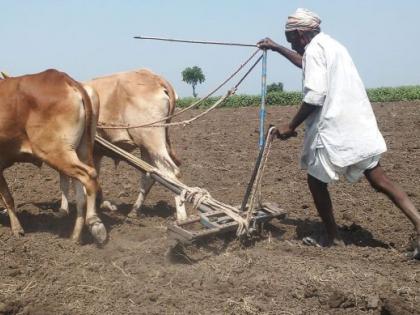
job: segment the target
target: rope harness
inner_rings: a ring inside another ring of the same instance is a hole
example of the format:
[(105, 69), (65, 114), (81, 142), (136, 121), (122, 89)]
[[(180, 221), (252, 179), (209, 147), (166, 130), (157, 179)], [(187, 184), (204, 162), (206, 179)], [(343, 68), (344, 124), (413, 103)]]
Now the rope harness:
[(204, 200), (204, 199), (209, 197), (210, 193), (206, 190), (198, 187), (194, 187), (189, 190), (183, 189), (180, 195), (181, 199), (181, 204), (183, 204), (186, 202), (192, 203), (194, 211), (198, 209)]
[(117, 124), (111, 123), (107, 124), (102, 122), (98, 122), (97, 128), (102, 129), (131, 129), (149, 127), (161, 127), (176, 126), (180, 125), (185, 126), (205, 115), (214, 109), (222, 103), (228, 98), (236, 93), (236, 91), (239, 86), (261, 60), (262, 58), (262, 54), (250, 68), (242, 77), (234, 87), (227, 91), (227, 93), (218, 100), (210, 107), (202, 113), (190, 119), (178, 122), (166, 123), (161, 123), (167, 120), (179, 115), (197, 106), (204, 101), (210, 97), (219, 90), (225, 85), (234, 77), (256, 56), (260, 49), (257, 49), (248, 59), (237, 68), (233, 73), (211, 92), (202, 98), (185, 108), (163, 118), (152, 122), (138, 125)]

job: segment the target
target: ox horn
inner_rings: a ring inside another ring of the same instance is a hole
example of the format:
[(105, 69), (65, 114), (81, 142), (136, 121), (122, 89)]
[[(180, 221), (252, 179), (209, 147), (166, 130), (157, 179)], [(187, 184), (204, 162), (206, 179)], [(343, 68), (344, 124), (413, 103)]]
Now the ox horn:
[(6, 79), (10, 77), (8, 74), (2, 71), (0, 72), (3, 79)]

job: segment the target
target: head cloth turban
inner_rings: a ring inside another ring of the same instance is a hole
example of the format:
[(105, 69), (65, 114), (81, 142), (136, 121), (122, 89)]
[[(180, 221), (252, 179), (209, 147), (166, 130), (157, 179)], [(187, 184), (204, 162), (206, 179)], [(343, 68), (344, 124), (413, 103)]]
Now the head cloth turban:
[(320, 30), (321, 19), (317, 14), (306, 9), (298, 8), (295, 13), (289, 16), (285, 28), (285, 32), (297, 30), (308, 31)]

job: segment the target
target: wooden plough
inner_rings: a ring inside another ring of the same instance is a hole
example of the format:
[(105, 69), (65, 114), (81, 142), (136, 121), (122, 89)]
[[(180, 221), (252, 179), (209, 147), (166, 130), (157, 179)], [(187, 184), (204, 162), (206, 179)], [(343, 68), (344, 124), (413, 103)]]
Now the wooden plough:
[(171, 238), (184, 243), (190, 243), (202, 238), (230, 231), (236, 230), (238, 236), (248, 236), (260, 230), (262, 225), (274, 218), (285, 217), (285, 212), (274, 204), (263, 203), (257, 202), (264, 166), (272, 140), (276, 132), (275, 127), (270, 127), (266, 135), (266, 145), (261, 149), (250, 181), (247, 188), (241, 207), (234, 207), (213, 199), (207, 191), (194, 187), (189, 187), (176, 179), (168, 177), (157, 169), (139, 158), (127, 152), (98, 136), (96, 136), (95, 140), (97, 144), (106, 149), (111, 151), (132, 166), (142, 172), (146, 173), (152, 178), (171, 191), (182, 198), (184, 202), (191, 202), (197, 210), (198, 214), (189, 217), (185, 220), (177, 220), (169, 225), (167, 229), (168, 235)]

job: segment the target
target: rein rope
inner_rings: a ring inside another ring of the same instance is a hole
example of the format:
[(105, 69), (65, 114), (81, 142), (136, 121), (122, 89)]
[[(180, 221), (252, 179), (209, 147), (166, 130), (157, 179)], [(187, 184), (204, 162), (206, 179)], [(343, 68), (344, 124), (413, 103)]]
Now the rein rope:
[(217, 101), (208, 109), (202, 113), (190, 119), (178, 122), (166, 123), (158, 124), (181, 114), (182, 113), (195, 107), (207, 99), (219, 90), (225, 85), (245, 67), (255, 56), (261, 49), (257, 49), (247, 60), (238, 67), (233, 73), (211, 92), (202, 98), (183, 109), (178, 111), (172, 115), (170, 115), (159, 120), (148, 123), (137, 125), (106, 124), (102, 122), (98, 122), (97, 128), (102, 129), (131, 129), (147, 127), (163, 127), (180, 125), (184, 126), (192, 122), (205, 115), (212, 110), (218, 106), (223, 102), (230, 96), (235, 94), (238, 87), (249, 74), (252, 71), (262, 58), (262, 54), (256, 61), (239, 81), (239, 82)]

